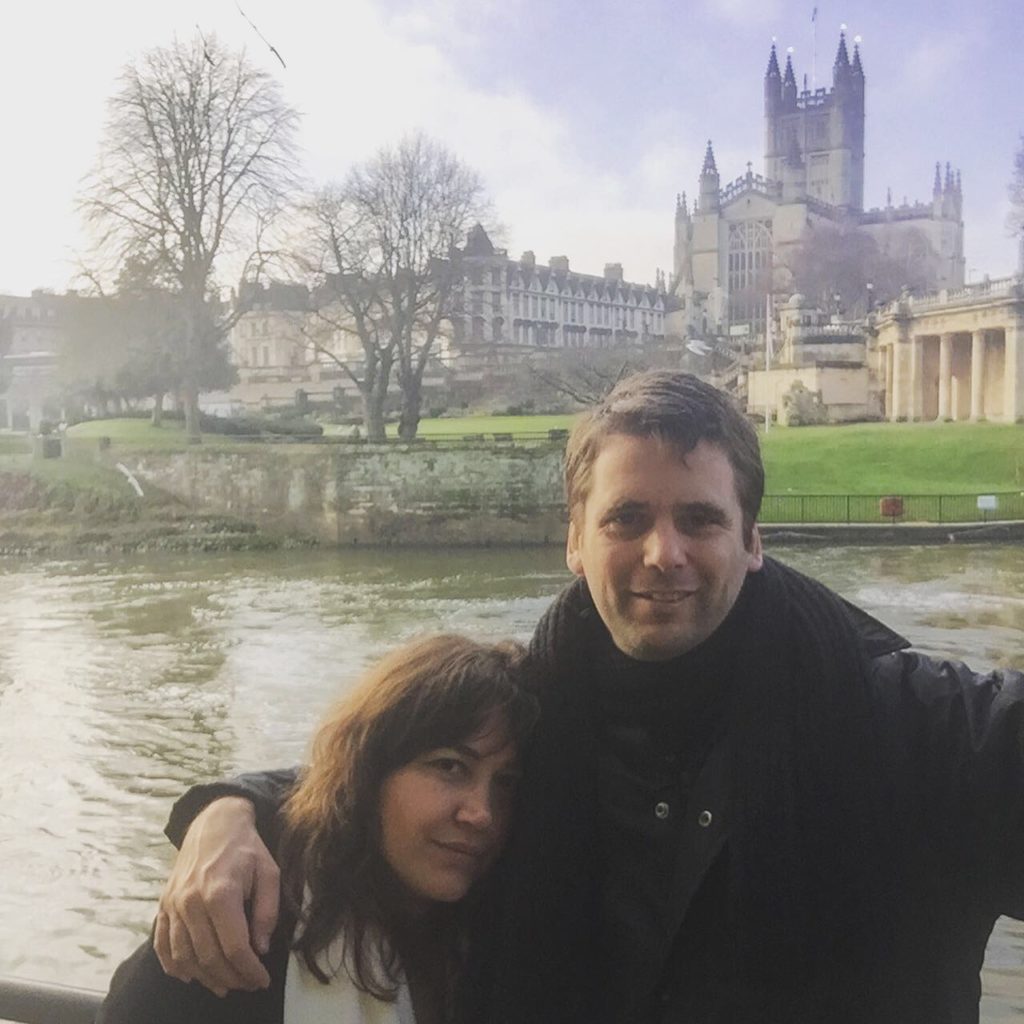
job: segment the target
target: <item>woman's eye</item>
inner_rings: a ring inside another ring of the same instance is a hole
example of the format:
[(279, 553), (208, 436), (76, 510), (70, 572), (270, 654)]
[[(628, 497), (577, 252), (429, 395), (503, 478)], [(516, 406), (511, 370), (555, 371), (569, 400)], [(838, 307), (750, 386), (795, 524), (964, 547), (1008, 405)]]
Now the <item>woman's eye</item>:
[(464, 772), (466, 767), (458, 758), (443, 757), (432, 759), (429, 765), (442, 775), (451, 776), (459, 776)]

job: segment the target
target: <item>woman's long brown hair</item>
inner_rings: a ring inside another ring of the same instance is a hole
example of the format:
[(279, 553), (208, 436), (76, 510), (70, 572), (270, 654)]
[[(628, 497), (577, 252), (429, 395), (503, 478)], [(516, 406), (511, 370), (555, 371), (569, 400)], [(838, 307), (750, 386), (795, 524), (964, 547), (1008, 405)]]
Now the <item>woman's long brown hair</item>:
[(381, 854), (378, 812), (381, 784), (392, 773), (429, 750), (459, 744), (476, 733), (496, 711), (502, 715), (511, 741), (520, 745), (536, 719), (536, 704), (522, 684), (523, 647), (511, 642), (483, 644), (455, 635), (439, 635), (410, 643), (390, 653), (368, 671), (359, 684), (329, 712), (314, 737), (310, 763), (283, 809), (284, 827), (279, 856), (285, 900), (299, 921), (294, 947), (312, 974), (326, 984), (330, 979), (321, 957), (338, 935), (344, 937), (343, 963), (327, 965), (331, 972), (346, 968), (356, 986), (378, 998), (392, 1001), (397, 993), (398, 957), (402, 932), (407, 932), (399, 886)]

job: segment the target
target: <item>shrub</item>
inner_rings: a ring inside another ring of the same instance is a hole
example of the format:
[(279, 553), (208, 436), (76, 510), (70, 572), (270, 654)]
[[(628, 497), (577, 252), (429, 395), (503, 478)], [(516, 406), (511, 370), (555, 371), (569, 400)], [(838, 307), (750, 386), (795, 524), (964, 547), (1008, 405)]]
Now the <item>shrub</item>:
[(233, 436), (268, 434), (282, 436), (323, 436), (323, 426), (308, 420), (294, 419), (274, 419), (269, 417), (243, 416), (227, 418), (200, 414), (200, 430), (205, 433)]
[(793, 426), (818, 425), (828, 423), (828, 412), (826, 407), (822, 404), (820, 392), (808, 389), (801, 381), (796, 380), (783, 397), (783, 403), (786, 410), (788, 425)]

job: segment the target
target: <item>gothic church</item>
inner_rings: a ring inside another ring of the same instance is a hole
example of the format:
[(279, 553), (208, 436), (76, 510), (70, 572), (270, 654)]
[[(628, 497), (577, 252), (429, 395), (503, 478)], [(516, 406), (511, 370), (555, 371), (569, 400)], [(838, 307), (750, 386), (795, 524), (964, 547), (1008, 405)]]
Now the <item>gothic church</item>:
[(700, 175), (698, 197), (691, 209), (684, 193), (677, 197), (673, 273), (670, 288), (678, 308), (673, 317), (675, 332), (688, 336), (727, 333), (730, 327), (747, 324), (756, 335), (765, 329), (767, 295), (792, 292), (786, 261), (806, 230), (820, 224), (860, 228), (872, 236), (884, 252), (911, 228), (925, 250), (931, 288), (958, 287), (964, 282), (962, 199), (960, 176), (947, 163), (944, 177), (937, 164), (931, 202), (893, 204), (891, 194), (884, 208), (864, 209), (865, 77), (857, 43), (850, 57), (842, 32), (833, 67), (832, 87), (799, 90), (791, 55), (781, 72), (774, 43), (764, 80), (764, 117), (765, 133), (763, 175), (754, 173), (749, 162), (746, 173), (722, 188), (710, 140)]

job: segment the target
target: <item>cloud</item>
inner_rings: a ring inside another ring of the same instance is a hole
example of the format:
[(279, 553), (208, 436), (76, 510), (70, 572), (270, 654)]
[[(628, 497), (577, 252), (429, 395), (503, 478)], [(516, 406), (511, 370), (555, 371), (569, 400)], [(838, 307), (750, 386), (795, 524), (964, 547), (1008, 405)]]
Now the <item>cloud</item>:
[(737, 26), (760, 25), (779, 21), (783, 13), (783, 6), (780, 0), (704, 0), (704, 10), (710, 15), (729, 22)]
[[(303, 67), (289, 68), (288, 95), (305, 113), (306, 162), (312, 176), (320, 181), (341, 178), (350, 165), (410, 132), (420, 130), (439, 140), (483, 175), (514, 256), (522, 249), (534, 249), (541, 260), (564, 252), (581, 271), (600, 272), (605, 262), (623, 262), (633, 280), (653, 281), (655, 266), (667, 267), (670, 253), (675, 184), (671, 164), (677, 151), (646, 132), (652, 143), (621, 173), (580, 157), (571, 117), (513, 87), (471, 83), (460, 70), (457, 51), (468, 39), (460, 35), (455, 47), (446, 25), (465, 19), (466, 0), (433, 0), (429, 14), (401, 12), (388, 18), (366, 0), (352, 0), (341, 17), (321, 15), (317, 44), (305, 43)], [(700, 164), (689, 156), (681, 164), (694, 179)], [(337, 50), (341, 34), (359, 44)], [(331, 90), (322, 89), (329, 77)]]
[(957, 80), (959, 66), (966, 64), (980, 39), (980, 29), (966, 30), (961, 26), (954, 30), (941, 34), (933, 33), (924, 37), (909, 53), (904, 61), (903, 72), (905, 88), (920, 96), (930, 94), (936, 87)]
[(485, 38), (492, 35), (522, 8), (524, 0), (411, 0), (406, 0), (387, 20), (395, 32), (408, 39), (434, 42), (448, 51), (462, 51), (471, 46), (476, 46)]
[(613, 170), (581, 143), (573, 110), (559, 110), (557, 96), (534, 98), (518, 86), (490, 81), (475, 83), (463, 72), (465, 47), (495, 43), (495, 27), (520, 9), (521, 0), (432, 0), (385, 11), (375, 0), (354, 0), (327, 8), (310, 0), (293, 0), (286, 14), (270, 0), (243, 0), (244, 11), (282, 54), (288, 65), (283, 70), (232, 4), (217, 8), (201, 0), (140, 8), (126, 0), (98, 0), (99, 10), (68, 4), (58, 33), (47, 29), (44, 9), (17, 8), (11, 38), (48, 39), (46, 61), (33, 48), (14, 48), (0, 69), (3, 94), (28, 97), (28, 102), (14, 105), (4, 131), (13, 155), (7, 160), (0, 212), (7, 242), (0, 256), (0, 287), (24, 292), (35, 286), (65, 287), (72, 279), (71, 250), (84, 247), (73, 201), (81, 177), (92, 164), (102, 132), (105, 102), (125, 61), (151, 47), (191, 36), (197, 23), (231, 47), (245, 46), (251, 58), (280, 79), (286, 99), (303, 112), (303, 162), (310, 177), (319, 182), (343, 177), (349, 166), (411, 131), (422, 130), (440, 140), (484, 176), (512, 251), (535, 249), (540, 259), (565, 252), (580, 271), (600, 272), (605, 262), (623, 262), (630, 280), (652, 281), (655, 267), (669, 268), (675, 192), (695, 185), (702, 153), (671, 143), (672, 131), (649, 130), (630, 161)]

